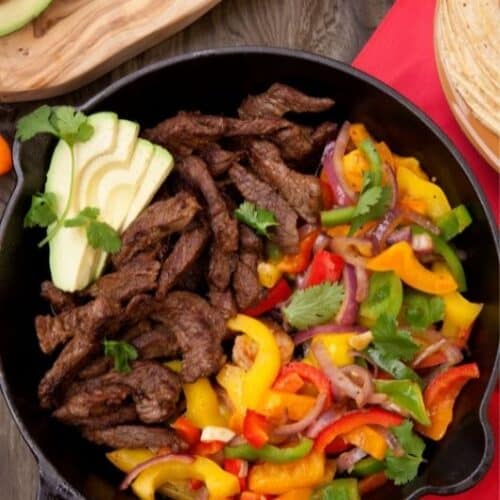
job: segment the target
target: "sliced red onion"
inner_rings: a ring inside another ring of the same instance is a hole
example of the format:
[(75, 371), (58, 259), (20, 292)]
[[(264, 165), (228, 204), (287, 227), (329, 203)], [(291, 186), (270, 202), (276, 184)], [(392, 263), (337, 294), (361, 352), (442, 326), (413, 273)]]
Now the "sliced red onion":
[(360, 366), (356, 365), (349, 365), (341, 368), (342, 373), (346, 375), (362, 390), (355, 400), (359, 408), (360, 407), (364, 406), (373, 393), (373, 386), (372, 377), (368, 370)]
[(385, 249), (387, 240), (388, 238), (400, 223), (402, 219), (401, 213), (396, 209), (392, 209), (385, 213), (385, 214), (380, 221), (376, 226), (371, 233), (371, 236), (377, 251), (381, 251)]
[(294, 341), (295, 345), (299, 345), (319, 334), (325, 334), (352, 333), (363, 333), (366, 329), (359, 326), (351, 326), (347, 327), (336, 324), (331, 324), (327, 324), (316, 326), (309, 329), (298, 332), (294, 337)]
[(373, 254), (373, 243), (368, 239), (356, 237), (336, 237), (330, 239), (330, 249), (342, 257), (344, 261), (354, 266), (366, 267), (366, 258)]
[(340, 415), (332, 407), (320, 415), (317, 420), (308, 427), (305, 432), (306, 437), (312, 438), (312, 439), (316, 438), (319, 433), (328, 426), (340, 417)]
[(346, 472), (351, 473), (353, 469), (355, 464), (365, 457), (367, 453), (359, 447), (356, 447), (351, 450), (341, 453), (336, 460), (337, 472), (341, 473)]
[(448, 341), (444, 344), (442, 348), (443, 352), (447, 358), (448, 362), (451, 366), (455, 365), (459, 363), (463, 360), (463, 354), (459, 348)]
[(313, 247), (313, 252), (314, 254), (321, 250), (322, 250), (328, 245), (330, 238), (321, 232), (316, 239), (314, 244)]
[(345, 326), (352, 325), (356, 322), (358, 310), (358, 303), (356, 300), (357, 285), (356, 274), (353, 266), (349, 264), (345, 264), (343, 271), (343, 280), (345, 293), (343, 302), (335, 318), (336, 323)]
[(387, 236), (387, 244), (391, 245), (397, 243), (401, 241), (405, 241), (409, 243), (411, 242), (411, 230), (410, 226), (405, 226), (396, 230)]
[(365, 300), (368, 295), (368, 274), (365, 268), (360, 266), (355, 266), (355, 272), (357, 285), (356, 292), (356, 302), (360, 303)]
[(426, 233), (420, 234), (413, 234), (411, 238), (411, 246), (415, 253), (420, 254), (429, 254), (433, 252), (434, 247), (432, 237)]
[(287, 436), (301, 432), (313, 423), (317, 419), (321, 412), (323, 408), (327, 396), (325, 392), (321, 392), (318, 396), (314, 405), (308, 413), (304, 417), (304, 418), (294, 423), (290, 424), (283, 425), (275, 429), (274, 433), (278, 435)]
[(447, 341), (443, 338), (432, 344), (427, 346), (415, 359), (412, 363), (412, 367), (417, 367), (425, 359), (436, 352), (440, 350)]
[(392, 195), (390, 208), (394, 210), (397, 204), (398, 198), (398, 186), (395, 174), (393, 170), (390, 166), (383, 162), (383, 169), (386, 175), (386, 178), (388, 185), (391, 189)]
[(356, 351), (352, 353), (354, 357), (358, 357), (364, 359), (367, 363), (373, 367), (373, 378), (377, 378), (379, 370), (379, 366), (375, 364), (371, 358), (362, 352)]
[(403, 456), (405, 453), (399, 442), (392, 432), (385, 427), (376, 425), (377, 426), (373, 426), (385, 439), (390, 449), (391, 449), (395, 456)]
[(154, 457), (138, 465), (131, 470), (124, 479), (120, 485), (120, 490), (124, 490), (128, 488), (131, 484), (141, 472), (150, 467), (158, 464), (173, 461), (178, 461), (184, 463), (192, 463), (194, 460), (192, 456), (186, 455), (181, 455), (169, 454)]
[(433, 234), (437, 235), (441, 234), (439, 228), (434, 224), (426, 217), (415, 212), (411, 210), (403, 210), (402, 214), (405, 220), (412, 222), (421, 227), (427, 230)]
[(203, 486), (197, 490), (195, 496), (196, 500), (209, 500), (209, 492), (206, 486)]

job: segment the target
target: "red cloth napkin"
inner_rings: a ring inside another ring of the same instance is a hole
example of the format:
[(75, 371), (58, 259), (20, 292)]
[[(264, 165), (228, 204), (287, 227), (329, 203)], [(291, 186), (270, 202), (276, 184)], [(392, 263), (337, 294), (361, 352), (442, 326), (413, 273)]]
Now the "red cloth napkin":
[[(433, 37), (434, 15), (436, 0), (397, 0), (368, 42), (355, 59), (353, 65), (390, 85), (427, 113), (449, 137), (464, 157), (476, 176), (485, 192), (498, 224), (499, 178), (495, 172), (476, 151), (460, 129), (449, 108), (440, 84), (434, 56)], [(494, 461), (488, 473), (478, 485), (464, 493), (448, 497), (453, 500), (498, 499), (499, 484), (498, 473), (500, 465), (498, 449), (499, 435), (499, 392), (497, 387), (493, 396), (489, 410), (489, 417), (495, 434), (496, 446)], [(431, 495), (424, 498), (427, 500), (439, 500), (440, 496)]]

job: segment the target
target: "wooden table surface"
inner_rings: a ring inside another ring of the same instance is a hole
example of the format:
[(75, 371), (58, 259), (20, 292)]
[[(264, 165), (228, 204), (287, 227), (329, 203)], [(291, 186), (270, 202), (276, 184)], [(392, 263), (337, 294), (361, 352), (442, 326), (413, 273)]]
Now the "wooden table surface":
[[(170, 39), (156, 46), (124, 64), (115, 70), (89, 85), (71, 94), (52, 100), (53, 103), (79, 104), (111, 82), (154, 61), (195, 50), (224, 46), (251, 45), (280, 46), (301, 49), (349, 62), (353, 59), (393, 2), (393, 0), (224, 0), (221, 4), (194, 24)], [(27, 500), (35, 498), (38, 482), (38, 471), (34, 460), (11, 419), (4, 401), (0, 396), (0, 498), (7, 500)], [(24, 103), (16, 106), (0, 105), (0, 131), (11, 128), (16, 116), (34, 107), (37, 103)], [(0, 215), (16, 178), (12, 176), (0, 180)]]

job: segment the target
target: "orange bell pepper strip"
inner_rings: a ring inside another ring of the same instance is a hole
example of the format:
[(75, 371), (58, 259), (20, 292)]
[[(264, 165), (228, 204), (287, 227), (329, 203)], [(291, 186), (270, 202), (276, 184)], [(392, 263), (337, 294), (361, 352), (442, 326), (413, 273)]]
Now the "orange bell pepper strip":
[(312, 488), (302, 488), (300, 489), (295, 489), (283, 494), (278, 496), (275, 500), (309, 500), (311, 497), (313, 492)]
[(457, 283), (450, 273), (437, 271), (430, 271), (421, 264), (415, 255), (410, 245), (405, 241), (401, 241), (391, 246), (379, 254), (367, 260), (366, 265), (367, 269), (374, 271), (394, 271), (400, 278), (404, 282), (411, 287), (429, 294), (440, 295), (444, 295), (452, 292), (457, 289)]
[(247, 410), (243, 424), (243, 435), (248, 442), (255, 448), (260, 448), (266, 444), (269, 440), (269, 423), (266, 417), (252, 410)]
[(315, 397), (272, 390), (270, 390), (264, 397), (259, 407), (259, 412), (271, 419), (279, 420), (286, 416), (291, 420), (296, 421), (300, 420), (311, 410), (315, 403), (316, 399)]
[(8, 173), (12, 168), (12, 155), (10, 146), (6, 139), (0, 134), (0, 175)]
[(275, 390), (293, 393), (297, 393), (304, 385), (304, 381), (303, 380), (298, 373), (294, 372), (284, 374), (280, 374), (273, 385), (273, 389)]
[(363, 425), (349, 432), (343, 436), (345, 441), (360, 448), (374, 458), (378, 460), (383, 460), (387, 450), (387, 444), (386, 440), (379, 432), (367, 425)]
[(385, 484), (388, 480), (387, 476), (386, 476), (384, 471), (376, 473), (361, 479), (358, 483), (359, 494), (363, 496), (379, 488)]
[(364, 124), (360, 123), (352, 123), (349, 128), (349, 135), (352, 142), (356, 147), (362, 142), (366, 139), (371, 137)]
[(305, 271), (311, 259), (312, 251), (315, 241), (319, 233), (319, 230), (314, 230), (309, 233), (300, 241), (299, 252), (293, 255), (285, 255), (282, 260), (278, 264), (278, 269), (283, 272), (293, 274), (297, 274)]
[(444, 435), (453, 417), (453, 407), (456, 399), (463, 387), (468, 381), (479, 377), (479, 370), (476, 363), (471, 363), (453, 367), (434, 378), (424, 391), (424, 402), (429, 414), (431, 422), (431, 426), (423, 426), (419, 423), (416, 428), (420, 433), (436, 441), (441, 439)]
[(337, 437), (346, 434), (363, 425), (380, 425), (384, 427), (396, 426), (402, 423), (403, 417), (395, 413), (378, 408), (371, 408), (350, 412), (337, 420), (321, 431), (317, 438), (313, 449), (318, 452), (323, 452), (328, 445)]

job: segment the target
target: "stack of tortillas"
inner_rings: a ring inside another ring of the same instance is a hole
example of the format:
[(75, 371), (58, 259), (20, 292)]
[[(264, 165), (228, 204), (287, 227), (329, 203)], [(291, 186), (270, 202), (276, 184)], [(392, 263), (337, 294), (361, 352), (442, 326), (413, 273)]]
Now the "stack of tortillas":
[(438, 0), (435, 24), (435, 44), (437, 65), (443, 88), (453, 113), (464, 132), (490, 165), (500, 172), (500, 0)]

